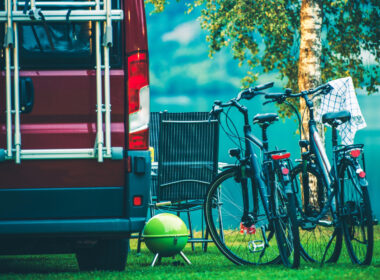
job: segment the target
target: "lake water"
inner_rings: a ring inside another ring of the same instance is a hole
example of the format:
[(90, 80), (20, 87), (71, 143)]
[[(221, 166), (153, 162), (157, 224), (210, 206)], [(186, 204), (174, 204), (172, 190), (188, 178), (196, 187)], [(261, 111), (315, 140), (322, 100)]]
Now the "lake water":
[[(380, 171), (376, 169), (380, 166), (380, 123), (379, 119), (380, 101), (380, 95), (367, 96), (361, 95), (357, 95), (361, 109), (367, 123), (367, 128), (357, 132), (355, 140), (355, 143), (363, 143), (365, 146), (365, 151), (366, 171), (369, 183), (369, 190), (371, 198), (373, 211), (376, 216), (380, 218), (380, 203), (376, 203), (380, 196)], [(214, 100), (217, 99), (226, 101), (233, 97), (236, 93), (220, 93), (216, 95), (196, 94), (192, 96), (187, 95), (155, 96), (153, 89), (151, 100), (151, 111), (158, 111), (168, 110), (170, 112), (199, 111), (210, 111)], [(297, 124), (294, 119), (281, 120), (268, 129), (270, 142), (271, 146), (289, 150), (292, 154), (293, 160), (299, 158), (300, 154), (298, 144), (299, 135), (295, 133), (297, 129)], [(272, 105), (262, 106), (263, 99), (257, 98), (243, 103), (250, 109), (251, 119), (256, 113), (276, 112), (276, 108)], [(220, 135), (219, 156), (219, 160), (225, 162), (232, 162), (227, 153), (228, 149), (235, 146), (221, 129)], [(328, 130), (326, 137), (327, 148), (328, 154), (330, 154), (331, 136), (331, 132)], [(236, 112), (232, 112), (231, 116), (237, 124), (241, 118)], [(260, 136), (260, 130), (254, 127), (254, 131)]]

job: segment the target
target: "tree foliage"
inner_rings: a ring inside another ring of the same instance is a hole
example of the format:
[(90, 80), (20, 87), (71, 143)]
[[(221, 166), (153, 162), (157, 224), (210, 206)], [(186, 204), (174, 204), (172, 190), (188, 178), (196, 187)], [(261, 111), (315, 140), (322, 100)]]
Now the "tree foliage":
[[(243, 81), (243, 86), (251, 85), (259, 77), (259, 71), (269, 72), (275, 70), (287, 81), (286, 87), (298, 91), (298, 83), (297, 79), (300, 39), (300, 16), (301, 0), (199, 0), (191, 1), (181, 0), (187, 3), (189, 12), (197, 8), (201, 9), (200, 23), (202, 28), (208, 31), (207, 40), (209, 44), (211, 56), (224, 47), (228, 46), (232, 48), (234, 57), (240, 64), (247, 63), (250, 69)], [(342, 77), (351, 76), (356, 86), (365, 88), (369, 94), (378, 91), (380, 82), (378, 68), (380, 57), (379, 51), (380, 25), (379, 15), (380, 5), (379, 0), (320, 0), (322, 5), (323, 20), (322, 27), (322, 47), (321, 60), (322, 78), (323, 82)], [(145, 0), (154, 5), (156, 13), (162, 11), (169, 0)]]

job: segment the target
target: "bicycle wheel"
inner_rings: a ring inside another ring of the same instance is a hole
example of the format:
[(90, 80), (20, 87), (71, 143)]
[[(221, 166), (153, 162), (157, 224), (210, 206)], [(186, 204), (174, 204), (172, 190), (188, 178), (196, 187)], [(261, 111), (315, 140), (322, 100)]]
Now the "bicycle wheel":
[(272, 207), (274, 207), (273, 212), (276, 216), (275, 224), (276, 236), (280, 254), (283, 262), (285, 266), (293, 268), (299, 267), (300, 261), (300, 241), (298, 225), (296, 214), (296, 210), (294, 193), (285, 193), (285, 188), (281, 184), (277, 183), (275, 189), (274, 195), (272, 197)]
[(323, 261), (328, 262), (335, 262), (338, 260), (342, 246), (342, 231), (339, 227), (335, 227), (333, 222), (335, 215), (331, 206), (322, 218), (317, 222), (310, 222), (307, 218), (313, 218), (318, 216), (321, 212), (326, 202), (326, 187), (319, 172), (314, 168), (308, 165), (304, 173), (302, 164), (295, 167), (291, 172), (291, 179), (297, 197), (296, 202), (297, 216), (299, 227), (301, 250), (301, 255), (306, 261), (319, 263)]
[(368, 265), (371, 263), (373, 251), (373, 227), (372, 214), (367, 186), (361, 186), (359, 180), (359, 176), (356, 172), (356, 169), (352, 162), (347, 161), (341, 166), (340, 173), (341, 190), (340, 195), (344, 210), (343, 227), (343, 231), (348, 252), (353, 263), (357, 264)]
[[(270, 223), (263, 209), (260, 196), (258, 198), (258, 214), (256, 223), (249, 227), (245, 227), (241, 222), (243, 215), (243, 198), (242, 185), (235, 180), (239, 171), (238, 168), (233, 168), (220, 173), (215, 179), (211, 185), (206, 196), (205, 207), (205, 217), (207, 225), (213, 240), (218, 248), (228, 259), (237, 264), (244, 265), (251, 265), (277, 263), (281, 263), (274, 230), (274, 225)], [(253, 201), (252, 188), (248, 184), (249, 194), (249, 205), (253, 205)]]

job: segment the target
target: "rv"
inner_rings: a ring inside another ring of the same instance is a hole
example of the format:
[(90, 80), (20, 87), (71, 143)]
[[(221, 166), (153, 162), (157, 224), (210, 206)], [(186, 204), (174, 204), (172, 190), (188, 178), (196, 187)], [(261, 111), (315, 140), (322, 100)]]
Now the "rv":
[(131, 233), (140, 231), (145, 223), (150, 180), (149, 124), (149, 87), (146, 21), (143, 0), (0, 0), (0, 41), (1, 45), (0, 62), (0, 254), (75, 253), (80, 270), (124, 270)]

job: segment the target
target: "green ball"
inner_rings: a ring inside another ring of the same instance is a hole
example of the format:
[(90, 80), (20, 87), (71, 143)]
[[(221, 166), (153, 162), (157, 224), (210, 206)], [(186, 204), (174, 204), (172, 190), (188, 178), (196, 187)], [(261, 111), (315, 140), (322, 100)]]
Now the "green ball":
[(151, 252), (155, 254), (159, 253), (163, 257), (168, 257), (173, 256), (180, 252), (186, 245), (189, 236), (187, 227), (185, 223), (177, 216), (172, 214), (167, 213), (163, 213), (155, 216), (150, 219), (147, 223), (144, 228), (143, 235), (146, 245)]

